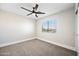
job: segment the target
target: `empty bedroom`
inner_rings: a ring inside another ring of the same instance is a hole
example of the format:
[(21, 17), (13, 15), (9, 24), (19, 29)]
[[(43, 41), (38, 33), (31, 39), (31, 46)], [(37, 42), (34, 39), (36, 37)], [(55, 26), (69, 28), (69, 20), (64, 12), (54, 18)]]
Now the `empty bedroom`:
[(78, 52), (77, 49), (77, 21), (76, 17), (77, 17), (78, 10), (76, 10), (76, 4), (74, 3), (0, 3), (0, 56), (75, 56), (79, 55), (76, 53)]

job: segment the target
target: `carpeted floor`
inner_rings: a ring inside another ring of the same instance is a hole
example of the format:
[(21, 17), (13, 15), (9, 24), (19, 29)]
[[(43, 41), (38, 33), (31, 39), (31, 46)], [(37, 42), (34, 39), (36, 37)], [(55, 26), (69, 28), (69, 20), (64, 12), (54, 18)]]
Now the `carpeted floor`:
[(12, 45), (6, 47), (0, 48), (0, 56), (75, 56), (78, 54), (76, 52), (63, 48), (49, 43), (36, 39), (32, 39), (34, 40), (31, 40), (24, 42)]

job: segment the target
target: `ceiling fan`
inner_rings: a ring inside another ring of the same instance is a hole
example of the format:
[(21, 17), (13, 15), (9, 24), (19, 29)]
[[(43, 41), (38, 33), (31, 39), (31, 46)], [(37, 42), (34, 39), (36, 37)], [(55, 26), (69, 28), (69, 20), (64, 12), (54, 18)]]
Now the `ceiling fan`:
[(34, 14), (35, 14), (36, 17), (38, 17), (37, 13), (38, 14), (46, 14), (43, 12), (37, 11), (39, 5), (37, 3), (34, 8), (33, 6), (33, 10), (30, 10), (23, 7), (20, 8), (30, 12), (30, 13), (26, 15), (28, 16)]

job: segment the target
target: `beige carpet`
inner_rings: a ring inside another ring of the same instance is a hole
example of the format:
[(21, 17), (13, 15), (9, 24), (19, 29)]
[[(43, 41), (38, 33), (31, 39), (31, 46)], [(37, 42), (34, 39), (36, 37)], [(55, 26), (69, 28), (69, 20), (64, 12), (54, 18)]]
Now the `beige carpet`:
[(78, 54), (76, 52), (63, 48), (49, 43), (36, 39), (32, 39), (34, 40), (31, 40), (24, 42), (12, 45), (6, 47), (0, 48), (0, 56), (75, 56)]

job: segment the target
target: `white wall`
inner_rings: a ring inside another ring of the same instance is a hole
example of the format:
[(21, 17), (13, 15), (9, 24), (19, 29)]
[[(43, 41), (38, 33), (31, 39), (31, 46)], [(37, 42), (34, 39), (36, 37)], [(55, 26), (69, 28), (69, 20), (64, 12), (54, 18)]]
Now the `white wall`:
[(79, 5), (78, 7), (78, 56), (79, 54)]
[(25, 39), (31, 38), (35, 36), (35, 21), (33, 20), (28, 19), (25, 17), (18, 15), (8, 12), (0, 10), (0, 45), (3, 44), (14, 42)]
[[(74, 8), (72, 8), (67, 10), (66, 10), (62, 12), (60, 12), (50, 16), (48, 16), (44, 18), (39, 19), (37, 23), (37, 36), (43, 40), (49, 42), (62, 46), (70, 49), (75, 50), (76, 49), (75, 46), (75, 17)], [(50, 33), (42, 32), (42, 23), (45, 19), (46, 21), (48, 19), (53, 19), (57, 20), (57, 28), (56, 33)]]

